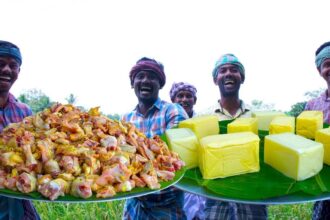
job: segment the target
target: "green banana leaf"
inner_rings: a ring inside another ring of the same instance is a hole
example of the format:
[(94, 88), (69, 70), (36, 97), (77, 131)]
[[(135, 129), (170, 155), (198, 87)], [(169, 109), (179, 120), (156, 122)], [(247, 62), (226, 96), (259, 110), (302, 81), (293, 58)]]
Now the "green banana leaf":
[[(229, 198), (229, 201), (237, 200), (246, 201), (251, 201), (256, 200), (260, 201), (278, 197), (281, 197), (291, 195), (300, 196), (300, 200), (306, 197), (313, 201), (323, 195), (330, 196), (330, 166), (325, 165), (319, 174), (304, 181), (296, 181), (285, 176), (268, 165), (264, 163), (263, 157), (264, 137), (268, 135), (268, 131), (259, 131), (260, 143), (260, 172), (234, 176), (230, 177), (210, 180), (204, 180), (198, 167), (187, 170), (183, 178), (176, 186), (181, 189), (185, 190), (210, 197)], [(227, 124), (232, 121), (219, 121), (220, 133), (227, 133)], [(326, 123), (323, 127), (329, 127)], [(202, 190), (197, 188), (202, 186)]]
[[(91, 197), (86, 199), (80, 198), (75, 197), (71, 195), (67, 195), (60, 197), (56, 200), (52, 201), (55, 202), (78, 203), (93, 202), (100, 202), (111, 201), (143, 196), (152, 193), (156, 192), (160, 190), (165, 189), (173, 185), (179, 181), (184, 175), (186, 170), (183, 168), (175, 172), (176, 175), (173, 180), (164, 182), (160, 182), (161, 188), (159, 189), (153, 190), (149, 188), (145, 187), (135, 187), (132, 191), (126, 192), (121, 192), (110, 198), (96, 198), (95, 194)], [(52, 202), (48, 198), (43, 197), (39, 192), (26, 193), (22, 193), (18, 191), (14, 191), (7, 189), (0, 189), (0, 195), (3, 196), (20, 199), (36, 200), (43, 201)]]

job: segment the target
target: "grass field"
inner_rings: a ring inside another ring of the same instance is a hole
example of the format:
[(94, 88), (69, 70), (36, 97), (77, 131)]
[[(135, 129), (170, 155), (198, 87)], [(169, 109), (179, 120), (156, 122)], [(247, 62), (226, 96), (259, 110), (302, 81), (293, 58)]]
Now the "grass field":
[[(73, 220), (71, 219), (78, 220), (84, 219), (88, 220), (90, 219), (111, 220), (117, 220), (121, 219), (124, 202), (123, 200), (119, 201), (96, 203), (72, 204), (43, 202), (34, 202), (35, 206), (37, 209), (42, 219), (43, 220)], [(269, 219), (271, 220), (284, 219), (290, 219), (305, 220), (311, 219), (311, 216), (313, 203), (302, 203), (304, 204), (284, 205), (273, 205), (268, 207)]]

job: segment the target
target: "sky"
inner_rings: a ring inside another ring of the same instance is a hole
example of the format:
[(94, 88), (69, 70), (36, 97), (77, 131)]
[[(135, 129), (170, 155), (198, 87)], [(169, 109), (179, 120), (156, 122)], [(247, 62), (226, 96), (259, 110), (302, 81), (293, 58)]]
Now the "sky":
[(20, 47), (23, 58), (20, 75), (11, 91), (15, 96), (34, 88), (42, 91), (54, 101), (66, 103), (66, 99), (72, 92), (77, 98), (76, 104), (87, 108), (100, 106), (102, 112), (109, 114), (121, 114), (132, 110), (137, 105), (137, 99), (131, 86), (128, 75), (130, 70), (138, 59), (145, 56), (156, 59), (164, 64), (166, 77), (166, 84), (160, 92), (160, 99), (170, 101), (169, 91), (173, 82), (186, 81), (197, 87), (197, 102), (194, 109), (199, 112), (215, 104), (220, 97), (218, 87), (214, 85), (211, 74), (215, 62), (222, 54), (233, 53), (239, 58), (246, 70), (246, 79), (240, 90), (240, 98), (249, 104), (253, 100), (260, 100), (267, 104), (274, 104), (276, 109), (286, 111), (295, 103), (306, 100), (305, 92), (326, 88), (326, 84), (319, 75), (314, 63), (316, 49), (323, 43), (330, 40), (329, 11), (330, 1), (286, 0), (267, 1), (261, 0), (202, 1), (188, 0), (123, 0), (119, 1), (101, 0), (58, 0), (54, 1), (40, 0), (1, 0), (0, 27), (0, 39), (11, 41)]

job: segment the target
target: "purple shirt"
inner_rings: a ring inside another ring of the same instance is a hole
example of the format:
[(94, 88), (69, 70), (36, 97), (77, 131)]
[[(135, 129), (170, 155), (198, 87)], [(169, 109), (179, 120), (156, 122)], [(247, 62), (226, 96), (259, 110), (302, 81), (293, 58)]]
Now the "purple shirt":
[(0, 133), (7, 126), (11, 123), (16, 123), (21, 121), (26, 117), (32, 115), (32, 112), (30, 108), (25, 104), (17, 101), (15, 97), (11, 94), (9, 94), (8, 101), (5, 107), (4, 108), (0, 108)]
[(324, 124), (325, 123), (330, 124), (330, 99), (327, 94), (327, 89), (325, 92), (321, 94), (318, 98), (313, 99), (307, 102), (306, 107), (305, 105), (305, 110), (315, 110), (322, 111), (323, 113)]
[[(40, 219), (31, 202), (27, 200), (22, 200), (4, 197), (0, 196), (0, 219), (32, 219)], [(11, 123), (21, 122), (25, 117), (32, 115), (31, 109), (25, 104), (17, 101), (15, 97), (11, 94), (9, 94), (8, 100), (4, 108), (0, 108), (0, 133), (8, 125)]]

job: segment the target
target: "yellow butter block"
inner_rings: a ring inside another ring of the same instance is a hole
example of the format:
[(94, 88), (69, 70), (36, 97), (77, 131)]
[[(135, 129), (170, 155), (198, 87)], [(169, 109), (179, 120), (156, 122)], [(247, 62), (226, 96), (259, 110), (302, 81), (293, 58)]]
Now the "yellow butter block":
[(258, 128), (259, 130), (263, 130), (267, 131), (269, 130), (269, 126), (272, 120), (276, 117), (280, 116), (284, 116), (286, 115), (282, 112), (274, 111), (255, 111), (257, 112), (252, 112), (252, 117), (253, 117), (257, 118), (258, 122)]
[(255, 118), (237, 118), (232, 122), (227, 125), (227, 131), (228, 133), (232, 133), (241, 132), (250, 131), (258, 135), (258, 126), (257, 119)]
[(198, 139), (202, 138), (206, 136), (218, 134), (219, 132), (219, 126), (218, 117), (215, 115), (202, 115), (204, 116), (199, 116), (185, 120), (180, 122), (178, 127), (181, 128), (188, 128), (192, 130), (194, 132)]
[(302, 111), (297, 118), (296, 127), (296, 134), (298, 134), (311, 139), (315, 139), (315, 135), (316, 131), (323, 128), (323, 112), (321, 111)]
[(271, 122), (269, 128), (269, 134), (276, 134), (288, 132), (293, 133), (295, 133), (295, 117), (289, 116), (277, 116), (279, 117), (275, 117)]
[(198, 165), (198, 155), (197, 153), (199, 145), (199, 141), (195, 135), (190, 129), (186, 128), (178, 128), (174, 129), (169, 129), (165, 131), (166, 136), (169, 146), (170, 149), (179, 154), (180, 158), (184, 161), (187, 168), (191, 168), (199, 166)]
[(299, 181), (304, 180), (317, 174), (323, 167), (323, 158), (324, 152), (322, 144), (292, 133), (283, 133), (277, 134), (269, 135), (265, 137), (264, 152), (264, 161), (271, 166), (280, 172), (289, 177)]
[(240, 132), (242, 133), (222, 134), (214, 135), (205, 137), (200, 140), (199, 157), (199, 167), (204, 179), (209, 179), (222, 178), (246, 173), (257, 172), (260, 170), (259, 159), (259, 137), (251, 132)]
[(315, 137), (315, 141), (323, 144), (324, 150), (324, 157), (323, 162), (328, 165), (330, 165), (330, 128), (324, 128), (326, 129), (321, 129), (317, 131)]

